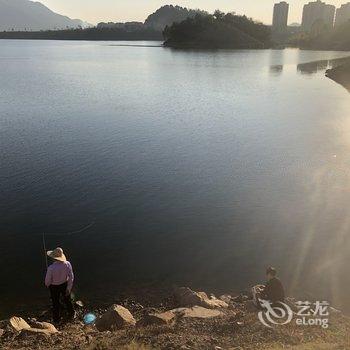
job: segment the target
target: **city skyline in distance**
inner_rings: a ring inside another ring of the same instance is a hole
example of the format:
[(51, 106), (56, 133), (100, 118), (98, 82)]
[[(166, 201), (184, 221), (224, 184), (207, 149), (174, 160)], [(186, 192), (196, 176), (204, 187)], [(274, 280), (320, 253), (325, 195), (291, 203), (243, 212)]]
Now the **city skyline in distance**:
[[(104, 21), (122, 21), (144, 21), (146, 17), (160, 7), (166, 5), (177, 5), (189, 8), (199, 8), (207, 11), (212, 12), (216, 9), (226, 12), (236, 12), (237, 14), (246, 15), (267, 24), (272, 24), (273, 8), (274, 4), (280, 2), (275, 0), (262, 0), (258, 2), (255, 0), (245, 0), (244, 2), (236, 0), (219, 0), (215, 1), (209, 0), (181, 0), (177, 1), (149, 0), (130, 0), (127, 2), (123, 1), (109, 0), (41, 0), (41, 2), (55, 12), (74, 18), (79, 18), (94, 24)], [(301, 23), (302, 17), (303, 6), (309, 2), (308, 0), (289, 0), (289, 16), (288, 23)], [(325, 2), (338, 8), (343, 4), (347, 3), (347, 0), (331, 0)]]

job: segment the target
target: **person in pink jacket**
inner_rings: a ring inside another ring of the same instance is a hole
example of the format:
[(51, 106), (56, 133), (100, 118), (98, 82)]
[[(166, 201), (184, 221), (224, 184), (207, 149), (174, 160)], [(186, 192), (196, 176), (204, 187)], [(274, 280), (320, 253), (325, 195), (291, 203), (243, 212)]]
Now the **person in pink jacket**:
[(53, 308), (53, 320), (56, 324), (60, 321), (62, 314), (60, 299), (61, 297), (64, 302), (68, 312), (68, 317), (73, 320), (74, 316), (74, 311), (73, 304), (71, 298), (71, 293), (73, 285), (74, 279), (74, 275), (73, 271), (72, 266), (64, 254), (62, 248), (57, 248), (52, 251), (48, 251), (47, 254), (49, 257), (53, 259), (53, 263), (48, 267), (45, 279), (45, 285), (49, 288), (51, 296)]

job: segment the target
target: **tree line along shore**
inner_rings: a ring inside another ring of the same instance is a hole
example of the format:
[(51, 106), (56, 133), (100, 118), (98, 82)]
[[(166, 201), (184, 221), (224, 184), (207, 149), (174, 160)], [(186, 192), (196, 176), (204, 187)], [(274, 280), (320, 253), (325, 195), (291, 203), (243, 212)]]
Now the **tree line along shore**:
[(21, 31), (11, 30), (0, 32), (0, 39), (66, 40), (151, 40), (164, 41), (164, 46), (176, 48), (227, 49), (258, 49), (292, 47), (298, 47), (303, 49), (324, 50), (350, 50), (350, 21), (331, 29), (325, 29), (316, 33), (296, 33), (288, 35), (281, 42), (280, 38), (276, 41), (270, 27), (245, 16), (237, 15), (233, 13), (224, 13), (218, 10), (211, 14), (198, 10), (190, 10), (177, 6), (167, 6), (162, 7), (148, 17), (144, 23), (138, 22), (116, 23), (100, 23), (95, 27), (58, 30), (36, 31)]

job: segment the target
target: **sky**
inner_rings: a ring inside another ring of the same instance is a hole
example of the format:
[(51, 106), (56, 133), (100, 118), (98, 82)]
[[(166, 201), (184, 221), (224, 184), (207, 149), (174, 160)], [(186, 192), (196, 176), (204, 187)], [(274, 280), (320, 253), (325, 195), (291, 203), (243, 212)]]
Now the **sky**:
[[(235, 12), (238, 14), (243, 14), (271, 25), (273, 7), (274, 3), (279, 1), (269, 0), (180, 0), (176, 1), (166, 0), (72, 0), (38, 0), (55, 12), (66, 15), (72, 18), (78, 18), (93, 24), (104, 21), (122, 22), (127, 21), (144, 21), (148, 15), (163, 5), (170, 4), (182, 6), (190, 8), (198, 8), (212, 12), (217, 9), (227, 12)], [(286, 0), (290, 5), (290, 9), (289, 24), (294, 22), (301, 23), (301, 18), (303, 5), (310, 0)], [(330, 0), (326, 2), (338, 6), (350, 0)]]

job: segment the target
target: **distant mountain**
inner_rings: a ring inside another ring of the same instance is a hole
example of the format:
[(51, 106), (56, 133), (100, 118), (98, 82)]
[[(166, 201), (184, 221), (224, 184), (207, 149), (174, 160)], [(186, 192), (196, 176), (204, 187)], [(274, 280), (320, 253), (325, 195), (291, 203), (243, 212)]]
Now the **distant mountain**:
[(35, 31), (39, 30), (58, 29), (83, 27), (89, 26), (88, 24), (78, 19), (71, 19), (68, 17), (55, 13), (39, 2), (34, 2), (27, 0), (0, 0), (0, 31), (22, 30)]
[(166, 26), (171, 26), (174, 22), (179, 23), (190, 17), (194, 17), (196, 14), (201, 13), (203, 14), (205, 12), (198, 10), (193, 10), (185, 8), (178, 6), (167, 5), (158, 9), (157, 11), (150, 15), (148, 17), (145, 21), (145, 25), (149, 26), (158, 31), (163, 31)]

